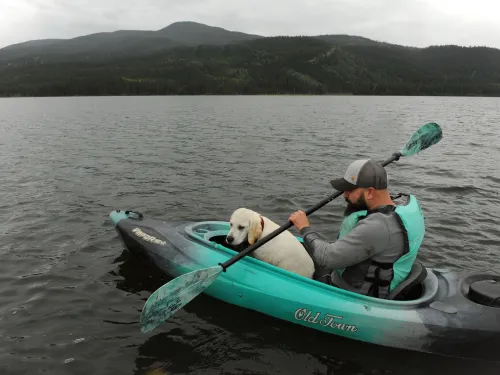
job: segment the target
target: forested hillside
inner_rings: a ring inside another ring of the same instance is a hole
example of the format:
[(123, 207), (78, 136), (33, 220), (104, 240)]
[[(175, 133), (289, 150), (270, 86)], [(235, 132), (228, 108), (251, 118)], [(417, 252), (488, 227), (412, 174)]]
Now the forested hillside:
[(453, 46), (440, 46), (421, 49), (378, 42), (366, 38), (343, 35), (326, 35), (310, 37), (265, 37), (234, 32), (199, 24), (186, 22), (174, 24), (158, 31), (119, 31), (115, 33), (103, 33), (71, 39), (32, 41), (0, 49), (0, 96), (134, 95), (205, 94), (346, 94), (383, 95), (471, 95), (500, 96), (500, 50), (483, 47), (470, 48)]

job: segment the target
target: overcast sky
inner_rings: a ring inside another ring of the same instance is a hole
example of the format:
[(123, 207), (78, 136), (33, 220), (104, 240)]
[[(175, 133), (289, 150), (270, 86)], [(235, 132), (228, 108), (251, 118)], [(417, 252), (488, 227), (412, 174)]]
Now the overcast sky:
[(157, 30), (177, 21), (189, 20), (234, 30), (266, 36), (282, 35), (350, 34), (388, 42), (419, 47), (438, 44), (485, 45), (500, 48), (500, 0), (301, 0), (0, 0), (0, 48), (7, 45), (34, 39), (57, 38), (69, 38), (96, 32), (124, 29)]

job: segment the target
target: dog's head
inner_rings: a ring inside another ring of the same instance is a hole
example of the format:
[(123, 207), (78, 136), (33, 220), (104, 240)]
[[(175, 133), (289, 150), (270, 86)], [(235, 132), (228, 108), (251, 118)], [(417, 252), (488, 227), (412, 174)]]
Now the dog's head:
[(226, 242), (232, 246), (236, 246), (247, 243), (251, 245), (259, 239), (262, 233), (261, 215), (251, 210), (244, 208), (239, 208), (232, 213), (230, 220), (230, 230), (226, 238)]

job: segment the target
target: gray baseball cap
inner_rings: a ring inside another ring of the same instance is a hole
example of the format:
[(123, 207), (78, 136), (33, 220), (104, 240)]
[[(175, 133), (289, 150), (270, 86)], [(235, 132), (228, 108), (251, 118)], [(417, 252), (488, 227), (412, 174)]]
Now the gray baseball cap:
[(388, 178), (386, 170), (381, 164), (370, 159), (365, 159), (361, 160), (356, 160), (349, 165), (343, 178), (331, 180), (330, 182), (333, 188), (339, 191), (351, 191), (358, 187), (367, 188), (371, 187), (378, 190), (381, 189), (386, 189), (388, 186)]

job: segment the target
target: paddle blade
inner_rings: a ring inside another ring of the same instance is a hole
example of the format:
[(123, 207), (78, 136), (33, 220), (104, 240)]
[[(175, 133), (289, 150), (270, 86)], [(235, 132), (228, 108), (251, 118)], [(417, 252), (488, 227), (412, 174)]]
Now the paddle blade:
[(402, 156), (408, 157), (426, 149), (431, 146), (439, 142), (442, 138), (442, 131), (440, 127), (437, 123), (427, 123), (418, 129), (408, 141), (404, 148), (400, 151)]
[(140, 320), (142, 332), (149, 332), (173, 315), (181, 308), (211, 285), (222, 271), (222, 267), (218, 265), (213, 267), (193, 271), (182, 275), (172, 280), (156, 290), (148, 299), (144, 306)]

